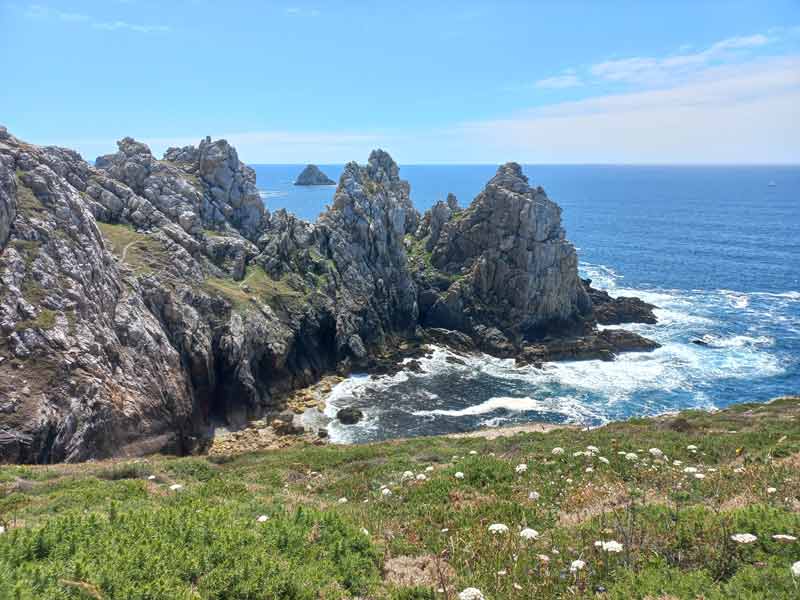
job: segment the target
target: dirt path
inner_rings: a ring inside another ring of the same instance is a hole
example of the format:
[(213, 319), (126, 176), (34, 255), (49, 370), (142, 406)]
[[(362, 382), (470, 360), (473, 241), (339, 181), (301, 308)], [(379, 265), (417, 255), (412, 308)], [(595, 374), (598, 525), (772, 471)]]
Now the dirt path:
[(126, 244), (122, 251), (121, 258), (121, 262), (125, 262), (127, 255), (129, 249), (141, 240), (135, 240)]

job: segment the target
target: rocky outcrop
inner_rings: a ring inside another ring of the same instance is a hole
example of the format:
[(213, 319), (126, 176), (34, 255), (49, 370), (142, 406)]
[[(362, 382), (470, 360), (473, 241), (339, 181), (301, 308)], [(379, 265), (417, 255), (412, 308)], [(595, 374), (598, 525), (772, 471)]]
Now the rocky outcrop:
[(636, 297), (612, 297), (604, 290), (599, 290), (592, 287), (590, 278), (581, 280), (592, 302), (592, 315), (600, 325), (617, 325), (629, 323), (639, 323), (654, 324), (658, 321), (654, 311), (657, 307)]
[(554, 332), (581, 331), (592, 304), (577, 275), (577, 257), (574, 247), (566, 240), (560, 217), (560, 208), (548, 198), (541, 188), (531, 188), (517, 163), (509, 163), (502, 166), (468, 208), (456, 213), (440, 202), (430, 212), (430, 231), (421, 230), (418, 234), (424, 236), (418, 242), (431, 254), (424, 256), (418, 275), (424, 298), (420, 303), (423, 324), (480, 334), (480, 327), (489, 328), (494, 339), (500, 334), (514, 347), (526, 340), (540, 339)]
[(309, 163), (298, 176), (294, 184), (298, 186), (335, 185), (335, 182), (326, 175), (315, 165)]
[(560, 357), (610, 357), (617, 351), (646, 347), (633, 333), (594, 331), (589, 299), (577, 275), (574, 249), (565, 241), (558, 209), (539, 189), (530, 188), (517, 165), (506, 165), (467, 209), (460, 209), (452, 196), (420, 219), (394, 161), (382, 150), (373, 151), (364, 167), (352, 162), (344, 168), (331, 207), (312, 225), (281, 210), (269, 215), (255, 190), (255, 176), (225, 140), (202, 140), (198, 147), (170, 148), (162, 160), (155, 159), (146, 145), (127, 137), (118, 143), (119, 150), (89, 165), (73, 150), (28, 145), (0, 129), (0, 461), (35, 462), (69, 461), (160, 451), (187, 452), (202, 449), (215, 422), (237, 426), (257, 417), (289, 430), (281, 415), (283, 397), (329, 373), (355, 368), (391, 369), (399, 352), (416, 356), (425, 340), (445, 340), (455, 346), (534, 361)]
[[(0, 156), (0, 190), (0, 252), (4, 248), (8, 240), (12, 224), (16, 216), (16, 179), (11, 161), (8, 157)], [(8, 133), (4, 127), (0, 126), (0, 142), (8, 138)]]

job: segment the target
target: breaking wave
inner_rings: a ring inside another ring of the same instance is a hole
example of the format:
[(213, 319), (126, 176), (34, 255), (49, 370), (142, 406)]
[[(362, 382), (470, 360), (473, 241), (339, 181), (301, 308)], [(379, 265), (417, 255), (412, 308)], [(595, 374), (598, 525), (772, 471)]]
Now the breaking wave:
[(419, 360), (419, 370), (378, 377), (354, 376), (337, 385), (327, 399), (326, 413), (331, 419), (343, 406), (358, 406), (366, 417), (356, 425), (344, 426), (334, 420), (329, 429), (333, 442), (351, 442), (442, 433), (534, 421), (562, 422), (594, 425), (635, 416), (659, 414), (687, 408), (718, 408), (743, 399), (765, 400), (787, 391), (782, 387), (787, 371), (795, 368), (800, 356), (785, 350), (785, 336), (791, 336), (795, 348), (800, 337), (797, 309), (800, 292), (752, 293), (723, 290), (634, 289), (623, 286), (624, 278), (610, 267), (582, 263), (581, 272), (613, 295), (635, 295), (657, 306), (657, 325), (636, 324), (623, 326), (659, 342), (662, 347), (652, 352), (623, 354), (611, 363), (597, 360), (549, 363), (540, 368), (516, 365), (512, 359), (460, 355), (444, 347), (433, 347), (428, 355)]

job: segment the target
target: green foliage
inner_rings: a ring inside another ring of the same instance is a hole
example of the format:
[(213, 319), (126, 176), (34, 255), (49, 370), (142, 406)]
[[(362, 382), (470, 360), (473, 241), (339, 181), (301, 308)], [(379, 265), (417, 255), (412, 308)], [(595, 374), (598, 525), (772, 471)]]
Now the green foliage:
[(290, 308), (295, 308), (302, 305), (306, 298), (305, 294), (290, 287), (286, 281), (271, 279), (259, 265), (248, 265), (243, 281), (237, 281), (228, 278), (208, 277), (203, 284), (208, 291), (219, 294), (231, 302), (236, 310), (243, 311), (253, 307), (255, 302), (263, 302), (277, 309)]
[[(541, 598), (704, 598), (708, 600), (796, 597), (800, 583), (792, 578), (789, 566), (798, 559), (800, 543), (772, 538), (778, 533), (800, 537), (799, 400), (714, 413), (686, 412), (678, 432), (668, 418), (620, 423), (589, 431), (566, 429), (491, 439), (438, 437), (353, 446), (305, 446), (225, 457), (152, 457), (135, 461), (0, 468), (0, 523), (9, 528), (0, 538), (0, 599), (173, 599), (372, 598), (376, 600), (430, 600), (476, 586), (491, 600)], [(446, 594), (438, 594), (439, 577), (403, 587), (382, 578), (385, 558), (432, 557), (444, 564)], [(620, 553), (603, 552), (594, 542), (613, 539), (624, 545)], [(730, 537), (739, 532), (757, 536), (754, 543), (737, 543)], [(569, 567), (576, 558), (586, 562), (585, 569), (572, 573)], [(488, 528), (495, 523), (506, 524), (508, 532), (492, 533)], [(703, 472), (703, 480), (683, 471), (686, 465)], [(530, 540), (519, 535), (523, 527), (538, 531)], [(647, 449), (658, 447), (667, 458), (655, 459)], [(583, 454), (587, 446), (598, 446), (598, 455)]]
[(104, 237), (111, 246), (113, 253), (121, 259), (124, 263), (129, 265), (137, 275), (146, 275), (156, 272), (163, 272), (173, 261), (171, 254), (160, 241), (150, 235), (137, 232), (130, 225), (105, 223), (97, 221), (97, 225)]

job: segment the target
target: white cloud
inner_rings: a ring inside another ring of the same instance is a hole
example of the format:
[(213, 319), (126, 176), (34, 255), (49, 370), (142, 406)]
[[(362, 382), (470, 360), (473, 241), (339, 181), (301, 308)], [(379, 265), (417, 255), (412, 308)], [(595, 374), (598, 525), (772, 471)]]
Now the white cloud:
[(290, 7), (285, 9), (285, 14), (290, 16), (305, 17), (317, 17), (321, 15), (321, 11), (317, 9), (307, 9), (295, 7)]
[(148, 25), (134, 24), (124, 21), (117, 20), (112, 22), (93, 22), (92, 27), (99, 30), (113, 31), (120, 30), (126, 30), (141, 33), (153, 33), (168, 32), (171, 30), (169, 26), (161, 25)]
[(648, 57), (634, 57), (597, 63), (590, 67), (590, 73), (603, 80), (645, 85), (655, 85), (674, 82), (679, 79), (687, 77), (697, 70), (714, 63), (723, 62), (733, 57), (732, 52), (751, 49), (768, 44), (774, 39), (762, 34), (727, 38), (713, 44), (706, 49), (695, 53), (686, 53), (662, 58)]
[(581, 81), (575, 74), (564, 74), (562, 75), (556, 76), (539, 80), (535, 82), (535, 87), (541, 88), (560, 89), (574, 87), (582, 85)]
[(502, 156), (522, 162), (715, 163), (732, 162), (759, 163), (800, 161), (800, 56), (752, 62), (746, 65), (707, 68), (688, 82), (665, 89), (613, 95), (540, 107), (511, 118), (465, 124), (455, 133), (464, 137), (462, 143), (479, 147), (495, 160)]
[(65, 12), (51, 8), (47, 6), (34, 4), (27, 7), (24, 13), (26, 17), (34, 19), (48, 19), (53, 18), (64, 22), (73, 23), (85, 23), (98, 30), (110, 31), (125, 30), (140, 33), (158, 33), (169, 32), (171, 28), (165, 25), (149, 25), (130, 23), (122, 20), (108, 21), (99, 21), (94, 19), (88, 15), (77, 13)]

